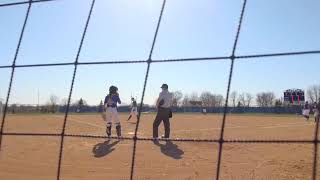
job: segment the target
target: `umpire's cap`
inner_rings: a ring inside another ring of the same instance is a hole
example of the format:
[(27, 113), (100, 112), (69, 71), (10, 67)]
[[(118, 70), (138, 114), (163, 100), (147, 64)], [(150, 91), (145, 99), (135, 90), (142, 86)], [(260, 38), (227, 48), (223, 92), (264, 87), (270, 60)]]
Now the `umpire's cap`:
[(162, 84), (161, 88), (166, 89), (168, 89), (168, 85), (166, 84)]

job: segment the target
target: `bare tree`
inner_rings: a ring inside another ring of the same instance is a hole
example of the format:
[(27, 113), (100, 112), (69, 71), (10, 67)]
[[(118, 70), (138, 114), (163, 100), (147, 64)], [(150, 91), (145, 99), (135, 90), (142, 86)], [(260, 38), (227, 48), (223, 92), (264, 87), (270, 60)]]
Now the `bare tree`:
[(202, 104), (201, 100), (200, 99), (200, 98), (196, 92), (193, 92), (189, 97), (189, 104), (193, 106), (201, 106)]
[(189, 95), (187, 94), (186, 93), (182, 101), (182, 105), (184, 106), (188, 106), (199, 105), (200, 98), (199, 98), (197, 93), (195, 92), (193, 92), (193, 93)]
[(173, 107), (177, 107), (181, 104), (181, 100), (183, 96), (182, 92), (180, 91), (176, 91), (172, 93), (173, 96), (172, 101), (172, 105)]
[(238, 106), (245, 106), (246, 104), (245, 93), (241, 93), (240, 95), (239, 93), (238, 100)]
[(182, 106), (191, 106), (191, 105), (195, 106), (214, 107), (219, 107), (223, 106), (223, 102), (224, 98), (222, 95), (218, 94), (214, 94), (208, 91), (207, 91), (200, 93), (200, 96), (196, 93), (195, 92), (190, 95), (186, 94), (184, 96), (182, 100), (181, 101)]
[(233, 91), (232, 93), (231, 91), (230, 98), (232, 102), (233, 107), (236, 107), (236, 102), (237, 104), (236, 99), (237, 101), (237, 96), (238, 96), (236, 91)]
[(210, 92), (202, 92), (200, 96), (200, 100), (202, 101), (202, 105), (206, 107), (218, 107), (222, 106), (223, 102), (223, 96), (219, 94), (213, 94)]
[(318, 101), (320, 97), (320, 85), (313, 85), (309, 87), (308, 86), (307, 93), (308, 99), (313, 103)]
[(190, 98), (190, 101), (199, 101), (199, 97), (197, 93), (196, 92), (194, 92), (192, 93), (191, 94), (189, 98)]
[(275, 96), (273, 92), (260, 92), (262, 93), (258, 93), (256, 96), (256, 101), (258, 105), (258, 106), (263, 107), (268, 107), (272, 106), (275, 99)]
[(190, 106), (191, 104), (190, 103), (190, 99), (188, 94), (185, 94), (182, 100), (182, 105), (185, 106)]
[(275, 106), (277, 107), (281, 107), (283, 105), (283, 101), (280, 97), (280, 99), (276, 99), (275, 102)]
[(63, 98), (62, 100), (61, 98), (60, 105), (65, 106), (67, 106), (68, 100), (67, 98)]
[(7, 112), (11, 112), (13, 114), (16, 112), (17, 108), (17, 104), (12, 104), (8, 106), (8, 108)]
[(240, 101), (238, 101), (237, 106), (238, 107), (242, 107), (243, 106)]
[(209, 92), (202, 92), (200, 96), (200, 100), (202, 101), (202, 105), (205, 107), (213, 106), (212, 105), (213, 94)]
[(223, 106), (223, 102), (224, 98), (223, 96), (218, 94), (219, 95), (215, 95), (216, 99), (216, 106), (220, 107)]
[(197, 107), (202, 106), (202, 101), (189, 101), (189, 103), (193, 106), (199, 106)]
[(51, 95), (49, 99), (50, 111), (50, 112), (55, 113), (57, 110), (58, 106), (57, 106), (59, 98), (55, 95)]
[(245, 93), (246, 100), (247, 104), (246, 102), (247, 107), (250, 107), (250, 105), (253, 99), (254, 98), (252, 94), (248, 93)]
[[(239, 93), (238, 100), (238, 106), (241, 105), (241, 106), (245, 106), (249, 107), (253, 99), (253, 98), (252, 94), (248, 93), (249, 92), (245, 92), (240, 94)], [(240, 101), (240, 105), (239, 103)]]

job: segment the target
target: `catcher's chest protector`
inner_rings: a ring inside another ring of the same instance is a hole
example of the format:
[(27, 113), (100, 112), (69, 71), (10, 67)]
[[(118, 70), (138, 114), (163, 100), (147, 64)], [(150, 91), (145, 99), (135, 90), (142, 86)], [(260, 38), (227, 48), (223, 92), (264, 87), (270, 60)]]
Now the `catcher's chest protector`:
[(109, 106), (114, 105), (114, 103), (111, 96), (108, 96), (107, 106), (108, 104)]

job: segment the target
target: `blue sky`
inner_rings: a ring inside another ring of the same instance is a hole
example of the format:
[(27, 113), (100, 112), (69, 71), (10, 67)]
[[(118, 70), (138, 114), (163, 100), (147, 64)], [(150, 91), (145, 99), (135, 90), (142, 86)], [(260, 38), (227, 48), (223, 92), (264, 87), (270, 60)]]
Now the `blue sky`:
[[(168, 0), (166, 6), (152, 58), (156, 60), (161, 59), (224, 56), (230, 56), (239, 18), (242, 1), (226, 0)], [(158, 0), (96, 0), (92, 17), (79, 61), (84, 62), (120, 60), (144, 60), (148, 57), (162, 2)], [(320, 14), (320, 2), (315, 0), (292, 0), (248, 1), (236, 53), (237, 55), (286, 52), (295, 51), (320, 50), (320, 24), (318, 18)], [(30, 16), (16, 64), (56, 63), (65, 62), (74, 62), (90, 4), (89, 0), (62, 0), (55, 2), (33, 4)], [(231, 89), (240, 92), (249, 92), (253, 94), (263, 91), (273, 91), (278, 97), (282, 96), (282, 91), (289, 88), (298, 88), (305, 89), (312, 84), (320, 84), (319, 77), (320, 55), (295, 56), (237, 60), (234, 67), (234, 73)], [(230, 61), (214, 61), (159, 63), (151, 64), (149, 79), (147, 86), (145, 102), (150, 104), (154, 102), (162, 83), (168, 83), (170, 90), (180, 90), (184, 93), (210, 91), (225, 96), (226, 92)], [(141, 97), (144, 77), (146, 70), (146, 64), (118, 64), (116, 65), (101, 65), (79, 66), (74, 88), (72, 99), (78, 99), (82, 97), (91, 104), (98, 104), (105, 94), (109, 85), (113, 84), (118, 86), (121, 97), (125, 103), (129, 103), (130, 95)], [(38, 88), (40, 93), (40, 103), (45, 103), (52, 93), (62, 99), (68, 96), (74, 66), (58, 67), (17, 68), (9, 103), (37, 104)], [(0, 8), (0, 65), (11, 65), (26, 10), (28, 5), (21, 5)], [(5, 99), (11, 70), (1, 68), (0, 73), (0, 98)], [(15, 2), (11, 0), (4, 0), (0, 3)]]

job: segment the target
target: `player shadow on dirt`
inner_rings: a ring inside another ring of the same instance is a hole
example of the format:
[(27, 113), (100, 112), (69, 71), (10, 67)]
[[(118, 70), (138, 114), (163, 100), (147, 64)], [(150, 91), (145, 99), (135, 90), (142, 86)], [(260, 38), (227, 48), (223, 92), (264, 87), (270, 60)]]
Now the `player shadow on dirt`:
[(159, 141), (153, 141), (154, 144), (160, 147), (161, 152), (165, 155), (170, 157), (174, 159), (181, 159), (183, 154), (184, 154), (184, 151), (178, 148), (178, 145), (172, 143), (174, 142), (170, 141), (166, 141), (165, 144), (160, 144)]
[(121, 141), (115, 141), (111, 143), (110, 144), (110, 140), (106, 140), (108, 141), (104, 141), (103, 143), (99, 143), (94, 146), (92, 150), (92, 152), (94, 155), (94, 157), (99, 158), (107, 155), (113, 151), (115, 150), (114, 146), (120, 142)]

